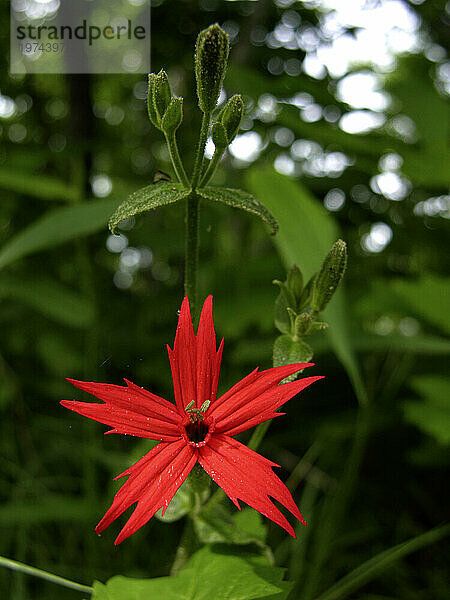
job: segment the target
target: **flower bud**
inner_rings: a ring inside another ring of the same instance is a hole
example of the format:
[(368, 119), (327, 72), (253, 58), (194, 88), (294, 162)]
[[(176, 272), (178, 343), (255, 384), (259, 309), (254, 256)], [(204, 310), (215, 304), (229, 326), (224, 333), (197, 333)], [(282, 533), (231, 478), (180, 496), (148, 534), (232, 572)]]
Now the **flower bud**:
[(299, 304), (303, 289), (303, 276), (300, 269), (297, 265), (293, 265), (287, 274), (287, 287), (289, 288), (296, 300), (297, 305)]
[(310, 313), (302, 313), (296, 317), (294, 329), (295, 329), (295, 336), (298, 338), (302, 337), (308, 334), (312, 323), (312, 319)]
[(155, 76), (153, 87), (153, 100), (154, 108), (158, 118), (159, 123), (161, 124), (162, 119), (172, 99), (172, 95), (169, 81), (167, 75), (163, 69)]
[(220, 153), (224, 151), (228, 144), (228, 139), (224, 125), (220, 122), (215, 122), (212, 126), (211, 132), (211, 136), (215, 146), (215, 151)]
[(332, 247), (315, 278), (312, 293), (311, 306), (314, 311), (322, 311), (327, 305), (331, 299), (343, 277), (346, 268), (347, 260), (347, 254), (346, 243), (342, 240), (338, 240)]
[(151, 124), (159, 129), (159, 121), (158, 117), (154, 103), (154, 88), (155, 84), (156, 74), (150, 73), (148, 76), (148, 83), (147, 106), (148, 114)]
[(199, 102), (199, 106), (203, 113), (210, 114), (216, 106), (221, 89), (226, 70), (229, 50), (229, 39), (227, 33), (220, 28), (217, 23), (199, 33), (197, 40), (195, 54), (195, 71), (197, 83), (197, 93)]
[(162, 120), (162, 128), (164, 132), (168, 135), (173, 134), (177, 130), (181, 123), (183, 116), (183, 98), (179, 97), (173, 97), (166, 111)]
[(227, 102), (218, 115), (218, 121), (222, 123), (225, 129), (227, 137), (227, 145), (232, 142), (239, 130), (242, 119), (244, 108), (244, 104), (240, 95), (236, 94)]

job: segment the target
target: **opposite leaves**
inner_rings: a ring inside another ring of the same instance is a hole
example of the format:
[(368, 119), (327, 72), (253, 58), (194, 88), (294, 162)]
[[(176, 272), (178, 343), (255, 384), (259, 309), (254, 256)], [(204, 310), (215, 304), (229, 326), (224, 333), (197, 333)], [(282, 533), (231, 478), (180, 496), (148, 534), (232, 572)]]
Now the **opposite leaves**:
[(239, 189), (234, 189), (218, 187), (208, 187), (197, 190), (198, 195), (203, 199), (209, 200), (215, 202), (220, 202), (232, 207), (240, 209), (260, 217), (271, 229), (272, 234), (276, 234), (278, 230), (278, 223), (268, 209), (262, 203), (257, 200), (249, 193)]
[(189, 190), (185, 188), (182, 184), (169, 182), (163, 182), (161, 181), (138, 190), (129, 196), (128, 199), (119, 206), (112, 215), (109, 221), (109, 227), (112, 233), (116, 233), (117, 225), (125, 219), (162, 206), (177, 202), (186, 198), (189, 194)]

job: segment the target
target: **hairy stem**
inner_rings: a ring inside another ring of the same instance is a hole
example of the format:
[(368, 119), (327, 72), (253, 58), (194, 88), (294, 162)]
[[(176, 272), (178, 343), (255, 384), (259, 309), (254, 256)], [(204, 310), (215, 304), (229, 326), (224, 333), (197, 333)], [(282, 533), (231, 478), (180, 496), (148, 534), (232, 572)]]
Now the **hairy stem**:
[(169, 135), (165, 135), (166, 142), (168, 147), (171, 160), (175, 173), (180, 183), (181, 183), (187, 187), (189, 187), (189, 181), (187, 176), (180, 156), (176, 139), (175, 133)]
[(213, 176), (221, 157), (222, 157), (223, 152), (219, 152), (215, 151), (213, 156), (209, 162), (205, 172), (201, 179), (200, 184), (203, 188), (210, 180)]
[(191, 184), (192, 189), (195, 190), (198, 185), (200, 178), (203, 163), (204, 155), (204, 151), (207, 139), (208, 134), (211, 115), (205, 112), (203, 115), (195, 161)]
[(186, 232), (185, 267), (185, 294), (189, 297), (192, 319), (195, 323), (197, 316), (197, 289), (198, 267), (199, 243), (199, 198), (194, 190), (187, 199), (186, 220)]

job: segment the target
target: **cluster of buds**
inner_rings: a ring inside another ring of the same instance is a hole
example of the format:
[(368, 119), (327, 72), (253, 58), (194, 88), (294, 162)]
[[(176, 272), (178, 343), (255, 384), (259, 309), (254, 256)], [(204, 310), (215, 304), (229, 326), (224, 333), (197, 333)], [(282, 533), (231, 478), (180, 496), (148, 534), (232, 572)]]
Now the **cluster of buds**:
[(326, 323), (318, 319), (319, 313), (325, 309), (339, 285), (345, 272), (347, 260), (347, 249), (344, 241), (337, 240), (324, 260), (320, 268), (305, 285), (302, 274), (299, 267), (295, 265), (288, 271), (286, 281), (282, 282), (277, 280), (272, 282), (281, 288), (275, 304), (275, 324), (281, 333), (275, 342), (274, 349), (274, 366), (296, 362), (308, 362), (313, 357), (313, 349), (302, 339), (328, 327)]
[[(201, 111), (206, 115), (211, 116), (216, 107), (220, 94), (227, 67), (229, 50), (229, 39), (225, 31), (215, 24), (201, 32), (197, 38), (195, 54), (195, 71), (197, 87), (198, 104)], [(152, 124), (167, 136), (172, 136), (181, 124), (183, 117), (183, 97), (173, 97), (168, 77), (165, 71), (161, 70), (158, 74), (150, 73), (148, 79), (148, 93), (147, 104), (149, 118)], [(212, 123), (211, 134), (217, 153), (222, 154), (238, 133), (244, 110), (244, 106), (241, 96), (237, 94), (229, 99)]]

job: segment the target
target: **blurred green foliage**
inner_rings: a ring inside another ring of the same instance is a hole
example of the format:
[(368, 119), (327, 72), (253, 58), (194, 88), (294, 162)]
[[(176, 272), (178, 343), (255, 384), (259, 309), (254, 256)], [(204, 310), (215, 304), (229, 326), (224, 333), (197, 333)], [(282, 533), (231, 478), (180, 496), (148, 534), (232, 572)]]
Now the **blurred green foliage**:
[[(246, 189), (269, 208), (280, 223), (280, 233), (273, 239), (260, 219), (212, 202), (201, 206), (200, 295), (214, 294), (217, 335), (227, 338), (219, 389), (224, 390), (256, 366), (270, 367), (274, 337), (273, 308), (277, 291), (272, 285), (295, 261), (309, 278), (338, 236), (348, 242), (349, 260), (345, 284), (324, 313), (330, 328), (311, 337), (317, 374), (326, 374), (325, 382), (288, 404), (289, 417), (275, 420), (260, 450), (280, 465), (309, 525), (297, 530), (298, 540), (287, 539), (279, 528), (269, 527), (268, 545), (294, 585), (293, 598), (314, 598), (374, 556), (445, 521), (448, 515), (444, 489), (449, 444), (447, 359), (449, 354), (448, 191), (449, 169), (448, 108), (437, 73), (444, 61), (427, 59), (425, 50), (399, 56), (384, 82), (393, 102), (384, 110), (385, 122), (367, 133), (350, 133), (339, 126), (339, 117), (354, 110), (337, 96), (338, 77), (313, 78), (300, 71), (296, 76), (274, 67), (305, 56), (305, 51), (259, 41), (296, 14), (304, 26), (321, 36), (323, 16), (315, 2), (153, 1), (152, 69), (166, 68), (175, 92), (183, 95), (185, 120), (178, 133), (183, 158), (190, 170), (200, 121), (195, 99), (192, 50), (197, 32), (217, 20), (231, 35), (231, 68), (224, 85), (227, 96), (242, 93), (246, 109), (242, 134), (256, 133), (261, 143), (253, 161), (242, 161), (228, 152), (211, 183)], [(145, 104), (146, 80), (144, 76), (8, 75), (8, 7), (3, 3), (0, 23), (3, 64), (0, 101), (14, 100), (14, 114), (0, 117), (0, 324), (0, 553), (87, 584), (117, 575), (158, 577), (168, 575), (183, 524), (153, 521), (116, 549), (110, 533), (96, 537), (93, 529), (119, 486), (111, 479), (150, 447), (145, 441), (109, 436), (103, 439), (101, 426), (66, 413), (57, 403), (63, 398), (82, 398), (63, 379), (69, 377), (119, 383), (124, 376), (168, 398), (173, 397), (165, 344), (173, 341), (177, 312), (183, 295), (184, 213), (181, 202), (122, 222), (119, 236), (111, 238), (106, 225), (111, 212), (132, 192), (152, 182), (156, 169), (171, 172), (161, 134), (149, 124)], [(447, 599), (443, 541), (407, 557), (400, 553), (396, 565), (360, 588), (358, 598)], [(0, 596), (13, 599), (77, 598), (76, 592), (0, 570)], [(446, 12), (441, 2), (403, 2), (421, 18), (422, 48), (445, 44)], [(303, 120), (301, 107), (288, 101), (297, 95), (322, 107), (322, 119)], [(396, 199), (382, 181), (391, 173), (403, 192)]]

